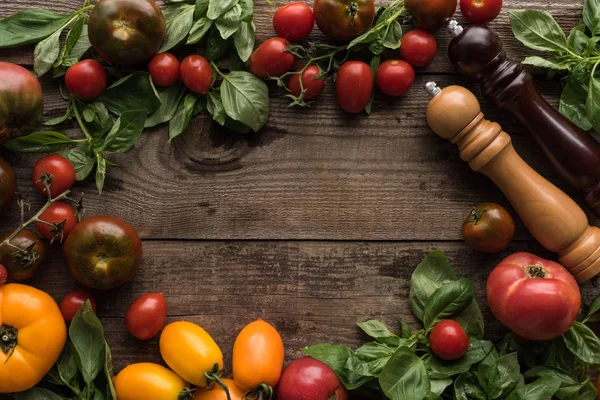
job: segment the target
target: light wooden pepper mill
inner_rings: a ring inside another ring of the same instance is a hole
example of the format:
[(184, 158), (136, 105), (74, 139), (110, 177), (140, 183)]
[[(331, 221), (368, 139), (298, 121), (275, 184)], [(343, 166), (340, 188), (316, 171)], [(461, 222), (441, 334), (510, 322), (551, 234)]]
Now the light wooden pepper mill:
[(467, 162), (474, 171), (480, 172), (492, 179), (507, 197), (533, 236), (546, 248), (559, 254), (560, 261), (580, 282), (588, 280), (600, 273), (600, 228), (590, 226), (585, 213), (571, 198), (536, 172), (517, 154), (512, 145), (510, 136), (504, 132), (499, 124), (485, 119), (477, 99), (468, 89), (458, 86), (451, 86), (442, 90), (433, 81), (425, 85), (432, 98), (427, 111), (428, 123), (435, 133), (457, 145), (462, 159)]

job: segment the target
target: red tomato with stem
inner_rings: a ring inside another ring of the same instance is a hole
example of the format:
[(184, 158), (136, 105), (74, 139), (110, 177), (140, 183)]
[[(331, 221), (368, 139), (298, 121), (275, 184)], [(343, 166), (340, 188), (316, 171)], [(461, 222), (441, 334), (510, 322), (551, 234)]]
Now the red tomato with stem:
[[(310, 65), (302, 74), (302, 85), (305, 91), (304, 99), (307, 100), (313, 99), (321, 94), (325, 87), (325, 83), (323, 78), (316, 78), (321, 72), (317, 65)], [(297, 97), (301, 96), (300, 78), (300, 74), (295, 74), (290, 77), (287, 85), (291, 94)], [(296, 71), (301, 72), (302, 67)]]
[(150, 293), (141, 296), (133, 302), (126, 313), (125, 322), (128, 332), (140, 340), (147, 340), (157, 335), (164, 326), (167, 314), (167, 303), (162, 293)]
[(575, 321), (581, 306), (581, 296), (579, 286), (571, 274), (560, 264), (544, 259), (532, 254), (520, 252), (514, 254), (502, 260), (489, 276), (487, 283), (487, 297), (490, 308), (497, 319), (516, 334), (528, 340), (551, 340), (559, 337), (569, 330)]
[(186, 87), (192, 91), (203, 95), (207, 93), (212, 85), (213, 77), (213, 71), (208, 61), (203, 57), (199, 55), (192, 55), (187, 57), (181, 62), (180, 69), (180, 75)]
[(433, 353), (444, 360), (452, 361), (461, 358), (468, 350), (470, 342), (468, 336), (460, 324), (452, 320), (443, 320), (435, 325), (430, 334), (429, 343)]
[(296, 57), (291, 53), (286, 50), (290, 44), (285, 38), (272, 38), (267, 40), (263, 43), (255, 50), (250, 59), (250, 71), (256, 76), (262, 79), (266, 79), (272, 77), (279, 77), (290, 71), (293, 67), (296, 61)]
[(87, 292), (81, 290), (77, 290), (69, 293), (64, 297), (60, 305), (60, 309), (64, 319), (68, 323), (70, 323), (78, 311), (84, 303), (88, 300), (90, 301), (93, 311), (96, 312), (96, 302), (93, 296)]
[(43, 180), (41, 179), (44, 174), (52, 175), (50, 187), (50, 196), (55, 197), (70, 189), (73, 185), (76, 179), (76, 172), (72, 163), (66, 158), (57, 154), (52, 154), (44, 157), (37, 161), (33, 168), (33, 173), (32, 175), (33, 183), (40, 193), (47, 195)]
[(289, 364), (283, 372), (279, 383), (277, 387), (277, 399), (282, 400), (344, 400), (348, 399), (348, 394), (344, 386), (331, 368), (321, 361), (309, 357), (305, 357), (296, 360)]
[(373, 91), (373, 74), (368, 64), (360, 61), (346, 61), (340, 68), (337, 73), (336, 86), (337, 99), (340, 106), (343, 110), (349, 113), (359, 113), (365, 109), (371, 98)]
[(388, 60), (381, 64), (376, 75), (376, 81), (378, 86), (382, 92), (390, 96), (403, 96), (413, 86), (415, 79), (415, 72), (411, 65), (404, 61), (394, 60)]
[(414, 67), (423, 67), (429, 65), (435, 57), (438, 49), (435, 37), (428, 31), (420, 29), (415, 29), (405, 34), (401, 41), (400, 54), (403, 59)]
[(460, 0), (460, 5), (463, 16), (473, 24), (485, 24), (495, 19), (500, 13), (502, 8), (503, 2), (502, 0)]
[(160, 53), (153, 57), (149, 64), (148, 68), (153, 81), (157, 85), (163, 87), (171, 86), (179, 80), (180, 74), (180, 62), (172, 53)]
[(301, 2), (292, 2), (278, 9), (274, 15), (273, 22), (274, 28), (278, 36), (279, 36), (293, 42), (305, 40), (310, 34), (314, 27), (315, 19), (314, 14), (310, 7)]
[(77, 97), (82, 100), (91, 100), (102, 94), (106, 88), (107, 84), (107, 74), (105, 68), (96, 60), (92, 59), (88, 59), (79, 62), (69, 68), (66, 73), (65, 78), (65, 82), (68, 90)]
[(6, 268), (1, 264), (0, 265), (0, 285), (1, 285), (5, 284), (8, 278), (8, 272)]
[(57, 225), (60, 229), (41, 222), (36, 222), (36, 227), (40, 236), (48, 240), (57, 240), (61, 242), (65, 239), (77, 223), (77, 220), (75, 212), (71, 206), (63, 202), (56, 202), (40, 215), (39, 219), (45, 222)]

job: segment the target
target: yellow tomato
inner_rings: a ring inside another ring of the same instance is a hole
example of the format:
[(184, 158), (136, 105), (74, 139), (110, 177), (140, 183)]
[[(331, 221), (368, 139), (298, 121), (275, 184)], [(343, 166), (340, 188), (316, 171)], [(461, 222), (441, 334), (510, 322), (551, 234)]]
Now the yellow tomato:
[(18, 284), (8, 284), (0, 287), (0, 393), (5, 393), (25, 391), (36, 385), (49, 371), (60, 355), (65, 344), (67, 332), (65, 322), (55, 301), (47, 294), (30, 286)]
[[(114, 384), (118, 400), (175, 400), (191, 397), (191, 392), (187, 386), (187, 383), (174, 372), (160, 365), (151, 363), (131, 364), (121, 371), (114, 379)], [(185, 397), (185, 393), (190, 393), (189, 397)]]
[(166, 326), (163, 331), (160, 338), (160, 352), (167, 365), (180, 376), (188, 382), (199, 387), (206, 387), (207, 381), (204, 373), (215, 370), (215, 364), (219, 372), (223, 369), (223, 356), (221, 350), (210, 335), (202, 327), (190, 322), (181, 321), (172, 323)]
[[(195, 391), (194, 400), (228, 400), (225, 391), (219, 386), (215, 384), (214, 389), (210, 390), (200, 388)], [(234, 381), (231, 379), (222, 379), (223, 383), (227, 386), (232, 400), (244, 400), (244, 396), (245, 392), (236, 386)]]

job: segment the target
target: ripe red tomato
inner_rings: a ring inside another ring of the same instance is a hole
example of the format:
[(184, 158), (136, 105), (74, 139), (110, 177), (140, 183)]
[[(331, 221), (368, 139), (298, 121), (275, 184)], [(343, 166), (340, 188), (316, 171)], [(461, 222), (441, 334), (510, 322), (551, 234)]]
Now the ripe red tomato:
[(431, 31), (433, 31), (444, 25), (445, 21), (453, 16), (457, 7), (457, 0), (406, 0), (405, 3), (406, 10), (412, 15), (416, 22), (417, 27)]
[(465, 221), (462, 229), (463, 237), (468, 246), (478, 251), (489, 253), (497, 253), (506, 249), (514, 237), (515, 231), (514, 221), (508, 212), (500, 205), (493, 203), (482, 203), (475, 207)]
[[(314, 78), (320, 74), (319, 68), (315, 65), (310, 65), (302, 74), (302, 84), (304, 89), (306, 90), (304, 98), (306, 100), (313, 99), (321, 94), (325, 87), (325, 81), (321, 78)], [(301, 95), (300, 80), (300, 75), (295, 74), (290, 77), (287, 85), (292, 95), (298, 97)], [(301, 71), (302, 67), (301, 67), (297, 72)]]
[(158, 334), (164, 326), (167, 315), (167, 303), (162, 293), (150, 293), (141, 296), (133, 302), (126, 313), (125, 322), (128, 332), (135, 337), (141, 340), (146, 340), (150, 339)]
[(48, 240), (56, 240), (61, 242), (66, 239), (71, 231), (77, 223), (75, 212), (71, 206), (62, 202), (56, 202), (40, 215), (39, 220), (58, 225), (62, 225), (62, 229), (58, 230), (52, 226), (40, 222), (36, 222), (36, 227), (40, 236)]
[(79, 62), (69, 68), (66, 73), (65, 78), (65, 82), (68, 89), (75, 96), (82, 100), (91, 100), (102, 94), (106, 88), (107, 84), (107, 74), (103, 66), (96, 60), (92, 59), (88, 59)]
[(207, 93), (212, 85), (213, 77), (213, 71), (208, 61), (203, 57), (199, 55), (192, 55), (185, 58), (180, 65), (180, 75), (186, 87), (192, 91), (203, 95)]
[(344, 386), (331, 368), (321, 361), (309, 357), (305, 357), (296, 360), (289, 364), (283, 372), (279, 383), (277, 387), (277, 399), (282, 400), (303, 400), (307, 399), (316, 400), (347, 400), (348, 394)]
[[(39, 238), (35, 233), (27, 230), (23, 230), (16, 235), (10, 242), (12, 245), (24, 250), (31, 248), (32, 252), (18, 251), (12, 247), (8, 246), (4, 246), (0, 247), (0, 263), (4, 265), (11, 280), (21, 281), (26, 280), (34, 276), (38, 269), (47, 259), (47, 247), (44, 241)], [(9, 235), (0, 238), (0, 242), (3, 242)]]
[(373, 24), (375, 16), (375, 9), (374, 0), (315, 0), (313, 8), (316, 22), (320, 30), (327, 36), (335, 41), (342, 42), (349, 42), (367, 31)]
[(376, 78), (377, 85), (382, 91), (384, 93), (391, 96), (400, 96), (405, 94), (413, 86), (415, 79), (415, 73), (411, 65), (404, 61), (394, 60), (388, 60), (381, 64), (377, 71)]
[(314, 27), (315, 20), (313, 12), (306, 4), (299, 2), (292, 2), (278, 9), (275, 14), (273, 20), (273, 24), (277, 35), (288, 40), (288, 41), (295, 42), (305, 40), (310, 34)]
[(581, 304), (581, 296), (579, 286), (571, 274), (560, 264), (541, 258), (529, 253), (515, 253), (502, 261), (491, 273), (487, 282), (487, 297), (490, 308), (497, 319), (516, 334), (528, 340), (552, 340), (564, 334), (573, 324), (580, 310)]
[(462, 357), (467, 351), (469, 347), (469, 337), (461, 326), (456, 321), (450, 320), (443, 320), (435, 325), (430, 334), (429, 342), (433, 353), (444, 360), (452, 361)]
[(52, 175), (52, 179), (50, 187), (50, 196), (55, 197), (70, 189), (73, 185), (76, 179), (76, 172), (72, 163), (65, 157), (56, 154), (52, 154), (44, 157), (37, 161), (33, 168), (32, 180), (35, 186), (41, 194), (47, 194), (43, 181), (41, 179), (44, 173)]
[(343, 110), (349, 113), (360, 113), (368, 104), (371, 98), (373, 91), (373, 79), (372, 72), (368, 64), (358, 61), (346, 61), (340, 68), (337, 73), (336, 86), (337, 99), (340, 106)]
[(414, 67), (422, 67), (430, 64), (435, 57), (438, 49), (435, 37), (427, 31), (420, 29), (415, 29), (405, 34), (401, 41), (400, 54), (403, 59)]
[(290, 44), (288, 41), (282, 38), (272, 38), (267, 40), (263, 43), (255, 50), (250, 59), (250, 71), (256, 76), (262, 79), (266, 79), (272, 77), (279, 77), (288, 72), (292, 69), (297, 58), (291, 53), (286, 50)]
[(70, 323), (78, 311), (84, 303), (88, 300), (90, 301), (93, 311), (96, 312), (96, 302), (93, 296), (86, 292), (81, 290), (77, 290), (69, 293), (64, 297), (61, 303), (60, 308), (62, 314), (64, 319), (68, 323)]
[(460, 5), (463, 16), (473, 24), (485, 24), (495, 19), (500, 13), (502, 8), (503, 2), (502, 0), (460, 0)]
[(6, 283), (7, 279), (8, 279), (8, 272), (6, 268), (1, 264), (0, 265), (0, 286)]
[(180, 62), (172, 53), (160, 53), (153, 57), (148, 66), (153, 82), (157, 85), (163, 87), (167, 87), (173, 85), (179, 80), (180, 74)]
[(14, 196), (16, 192), (16, 176), (13, 168), (7, 161), (0, 157), (0, 215), (9, 208), (8, 206)]

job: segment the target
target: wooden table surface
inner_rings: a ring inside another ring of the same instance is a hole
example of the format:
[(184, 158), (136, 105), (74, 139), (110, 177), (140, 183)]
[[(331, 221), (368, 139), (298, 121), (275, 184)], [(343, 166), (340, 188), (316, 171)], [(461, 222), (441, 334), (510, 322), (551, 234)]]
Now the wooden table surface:
[[(302, 346), (325, 342), (358, 345), (363, 339), (354, 323), (379, 318), (394, 328), (397, 315), (417, 326), (408, 303), (409, 281), (413, 269), (428, 252), (435, 249), (445, 252), (460, 276), (473, 278), (491, 339), (503, 332), (489, 311), (484, 297), (487, 274), (502, 258), (516, 251), (528, 251), (555, 258), (534, 241), (519, 221), (515, 241), (505, 253), (490, 256), (474, 252), (461, 241), (461, 224), (473, 205), (486, 200), (509, 206), (500, 191), (486, 178), (471, 171), (452, 144), (437, 137), (427, 126), (425, 113), (428, 97), (421, 87), (432, 78), (441, 85), (460, 84), (480, 93), (474, 84), (454, 73), (445, 54), (449, 39), (443, 30), (438, 33), (440, 52), (432, 65), (418, 71), (416, 84), (407, 97), (396, 100), (377, 95), (372, 116), (351, 116), (338, 109), (332, 84), (310, 110), (290, 110), (282, 93), (272, 88), (272, 117), (261, 133), (244, 136), (227, 132), (204, 115), (195, 119), (183, 137), (169, 146), (164, 126), (144, 134), (133, 150), (109, 159), (120, 166), (109, 170), (104, 194), (99, 197), (92, 182), (76, 185), (75, 192), (85, 191), (87, 215), (112, 214), (128, 220), (143, 237), (144, 253), (142, 266), (132, 282), (111, 292), (97, 293), (100, 316), (113, 352), (117, 372), (130, 362), (160, 361), (158, 340), (137, 341), (126, 332), (123, 318), (130, 301), (147, 292), (163, 292), (169, 305), (169, 321), (185, 319), (198, 323), (210, 332), (223, 349), (228, 371), (233, 342), (241, 327), (257, 318), (265, 319), (279, 328), (285, 341), (288, 361), (300, 356)], [(512, 35), (506, 10), (532, 8), (550, 11), (567, 31), (577, 24), (581, 14), (582, 0), (506, 0), (502, 14), (491, 26), (500, 33), (510, 56), (521, 59), (529, 53)], [(517, 151), (539, 172), (560, 187), (567, 189), (529, 136), (510, 115), (481, 100), (486, 117), (499, 121), (512, 136)], [(31, 283), (59, 299), (77, 286), (65, 268), (58, 246), (53, 247), (51, 260)], [(48, 8), (64, 12), (78, 8), (74, 0), (1, 0), (0, 17), (5, 17), (25, 8)], [(263, 0), (255, 0), (258, 43), (274, 35), (271, 20), (276, 9), (288, 1), (274, 0), (271, 6)], [(21, 192), (31, 189), (31, 168), (37, 157), (2, 153), (16, 168)], [(43, 78), (46, 118), (61, 115), (66, 106), (51, 78)], [(0, 60), (32, 66), (32, 48), (0, 50)], [(547, 81), (541, 73), (536, 79), (540, 91), (556, 106), (560, 89), (559, 80)], [(17, 224), (17, 207), (7, 220), (0, 221), (0, 231), (7, 231)], [(581, 285), (587, 305), (598, 292), (591, 283)], [(42, 205), (42, 197), (32, 192), (33, 210)], [(80, 135), (76, 128), (66, 134)]]

